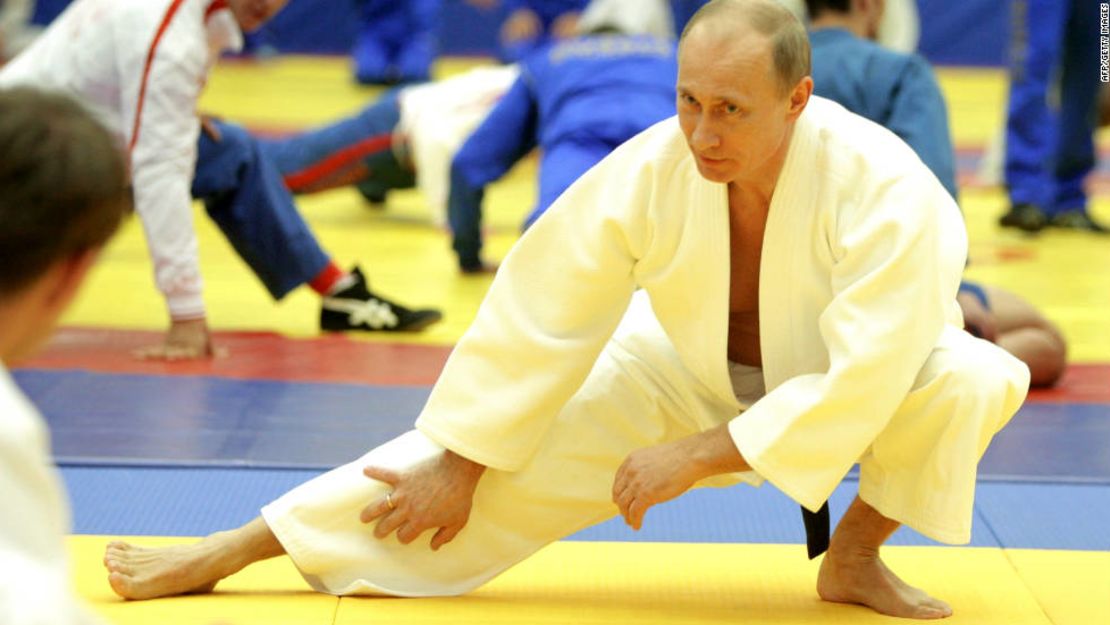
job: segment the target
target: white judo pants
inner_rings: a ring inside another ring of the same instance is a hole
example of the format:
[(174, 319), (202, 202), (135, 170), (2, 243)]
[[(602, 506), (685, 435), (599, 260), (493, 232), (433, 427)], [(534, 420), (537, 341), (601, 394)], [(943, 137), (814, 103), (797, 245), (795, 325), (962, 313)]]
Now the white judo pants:
[[(428, 546), (432, 531), (405, 546), (392, 535), (381, 541), (359, 519), (360, 509), (384, 496), (389, 486), (365, 477), (361, 471), (369, 464), (401, 471), (441, 452), (443, 448), (418, 431), (408, 432), (359, 458), (298, 487), (264, 508), (261, 514), (309, 584), (318, 591), (336, 594), (387, 594), (405, 596), (455, 595), (474, 589), (551, 542), (618, 514), (609, 496), (616, 469), (631, 451), (709, 429), (736, 416), (685, 368), (655, 320), (630, 314), (602, 353), (583, 386), (563, 408), (534, 458), (518, 472), (487, 470), (478, 485), (469, 522), (453, 541), (434, 553)], [(1024, 396), (1022, 365), (1001, 359), (998, 348), (954, 329), (930, 357), (905, 402), (861, 460), (860, 496), (883, 514), (941, 541), (969, 541), (976, 466), (991, 437), (1004, 425)], [(751, 473), (714, 478), (712, 485), (763, 481)]]

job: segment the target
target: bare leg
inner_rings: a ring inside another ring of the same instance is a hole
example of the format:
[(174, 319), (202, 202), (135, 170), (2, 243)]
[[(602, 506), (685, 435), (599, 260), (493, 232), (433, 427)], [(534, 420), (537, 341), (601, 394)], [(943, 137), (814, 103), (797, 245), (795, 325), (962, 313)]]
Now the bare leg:
[(953, 614), (950, 605), (931, 597), (921, 590), (910, 586), (897, 577), (879, 558), (879, 548), (900, 524), (883, 516), (857, 496), (840, 522), (832, 537), (829, 550), (821, 564), (817, 588), (819, 596), (826, 601), (861, 604), (887, 615), (906, 618), (931, 619), (945, 618)]
[(997, 332), (995, 343), (1029, 365), (1031, 376), (1031, 387), (1050, 387), (1056, 383), (1066, 368), (1067, 344), (1059, 329), (1029, 302), (1016, 294), (998, 287), (985, 286), (995, 319)]
[(1066, 349), (1059, 334), (1042, 328), (1029, 327), (998, 334), (996, 341), (998, 345), (1024, 362), (1030, 369), (1030, 385), (1035, 388), (1046, 388), (1055, 385), (1064, 372), (1066, 365)]
[(997, 287), (985, 287), (996, 321), (997, 331), (996, 344), (1017, 357), (1029, 366), (1031, 375), (1031, 387), (1050, 387), (1056, 383), (1066, 368), (1067, 344), (1059, 329), (1026, 300), (1013, 293)]
[(210, 592), (218, 581), (254, 562), (284, 554), (284, 549), (260, 517), (235, 530), (214, 533), (194, 544), (161, 548), (143, 548), (120, 542), (112, 542), (107, 546), (103, 563), (109, 572), (108, 582), (117, 594), (128, 599), (145, 599), (173, 595)]

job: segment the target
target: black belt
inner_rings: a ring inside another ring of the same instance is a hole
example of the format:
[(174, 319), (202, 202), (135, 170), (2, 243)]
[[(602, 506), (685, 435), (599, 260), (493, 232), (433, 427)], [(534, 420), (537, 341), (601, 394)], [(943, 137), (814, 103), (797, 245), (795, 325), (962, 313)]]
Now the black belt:
[(814, 559), (828, 550), (830, 539), (830, 514), (827, 500), (817, 512), (812, 512), (802, 506), (801, 510), (806, 532), (808, 557)]

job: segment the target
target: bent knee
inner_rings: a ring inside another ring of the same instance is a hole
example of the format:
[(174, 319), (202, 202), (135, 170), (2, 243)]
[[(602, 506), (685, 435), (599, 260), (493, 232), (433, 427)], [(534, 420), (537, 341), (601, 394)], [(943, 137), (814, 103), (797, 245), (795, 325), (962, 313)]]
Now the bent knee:
[(1030, 384), (1030, 369), (1025, 363), (994, 344), (968, 336), (966, 341), (954, 349), (941, 349), (934, 351), (918, 379), (918, 385), (941, 384), (944, 393), (982, 405), (996, 405), (1009, 418), (1023, 402)]

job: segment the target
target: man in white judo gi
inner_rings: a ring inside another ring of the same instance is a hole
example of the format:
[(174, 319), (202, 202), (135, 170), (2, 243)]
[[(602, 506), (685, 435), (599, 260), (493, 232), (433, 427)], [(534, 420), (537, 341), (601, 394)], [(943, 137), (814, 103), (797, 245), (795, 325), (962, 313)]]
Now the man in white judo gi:
[[(576, 182), (524, 236), (505, 260), (472, 327), (456, 347), (414, 430), (292, 491), (264, 508), (258, 520), (184, 548), (153, 551), (113, 542), (104, 556), (111, 586), (124, 597), (144, 598), (206, 588), (254, 560), (287, 553), (313, 588), (326, 592), (420, 596), (464, 593), (480, 585), (550, 542), (619, 513), (636, 529), (650, 507), (695, 486), (769, 481), (809, 510), (817, 511), (854, 463), (861, 464), (860, 493), (840, 522), (821, 566), (816, 588), (824, 600), (865, 604), (884, 614), (933, 619), (951, 615), (950, 606), (903, 582), (879, 560), (879, 547), (902, 522), (941, 542), (969, 541), (976, 465), (992, 435), (1014, 414), (1028, 389), (1028, 370), (1004, 351), (963, 331), (955, 297), (966, 254), (966, 234), (956, 204), (909, 147), (881, 127), (811, 94), (808, 40), (797, 19), (769, 0), (714, 0), (690, 20), (679, 47), (678, 118), (663, 121), (629, 141)], [(413, 541), (432, 529), (431, 544)]]
[(79, 289), (98, 252), (132, 208), (123, 153), (117, 150), (111, 136), (76, 102), (66, 97), (25, 89), (0, 90), (0, 352), (0, 499), (5, 507), (0, 522), (0, 623), (34, 625), (89, 625), (99, 622), (87, 611), (72, 589), (64, 536), (69, 530), (69, 511), (61, 480), (51, 463), (49, 437), (45, 421), (13, 381), (6, 368), (29, 356), (45, 341)]

